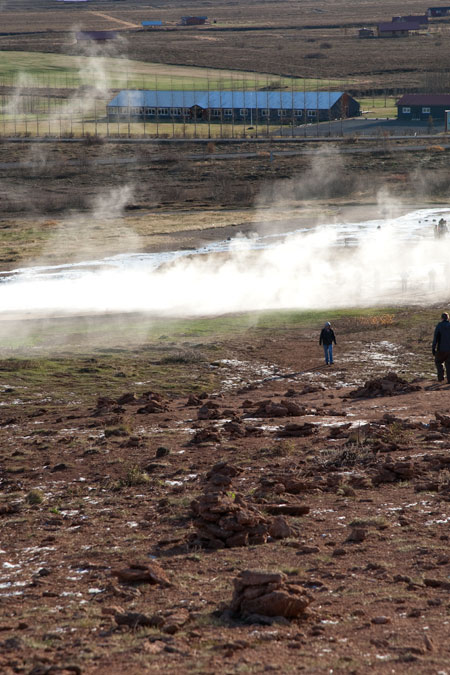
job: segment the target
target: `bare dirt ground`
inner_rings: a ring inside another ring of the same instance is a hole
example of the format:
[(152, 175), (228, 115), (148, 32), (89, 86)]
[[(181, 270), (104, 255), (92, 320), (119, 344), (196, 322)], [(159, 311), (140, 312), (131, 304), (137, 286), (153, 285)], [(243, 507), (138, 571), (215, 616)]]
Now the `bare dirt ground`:
[[(438, 310), (337, 317), (334, 324), (338, 339), (334, 366), (325, 367), (316, 338), (323, 318), (292, 316), (233, 332), (233, 317), (227, 333), (212, 321), (209, 335), (198, 322), (148, 340), (144, 346), (120, 344), (87, 349), (74, 332), (58, 356), (13, 352), (1, 361), (1, 432), (0, 669), (2, 673), (175, 673), (259, 672), (444, 673), (449, 663), (449, 427), (448, 385), (437, 386), (430, 366), (429, 332)], [(287, 582), (308, 595), (309, 608), (294, 620), (277, 616), (237, 614), (230, 611), (234, 579), (245, 568), (284, 573)], [(240, 512), (238, 545), (221, 541), (227, 519), (218, 527), (210, 510), (209, 535), (190, 507), (192, 500), (212, 491)], [(271, 530), (258, 541), (247, 538), (249, 508)], [(47, 325), (48, 348), (69, 326)], [(352, 398), (365, 379), (374, 381), (365, 394), (376, 398)], [(394, 370), (401, 379), (373, 379)], [(218, 462), (226, 462), (209, 477), (208, 473)]]

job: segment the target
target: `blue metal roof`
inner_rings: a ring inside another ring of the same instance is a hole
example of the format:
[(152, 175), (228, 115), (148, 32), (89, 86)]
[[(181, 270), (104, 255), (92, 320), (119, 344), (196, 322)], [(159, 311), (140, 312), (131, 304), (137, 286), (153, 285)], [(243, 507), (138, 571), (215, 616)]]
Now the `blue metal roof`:
[(177, 90), (172, 91), (156, 90), (123, 90), (113, 98), (107, 107), (185, 107), (189, 108), (196, 105), (204, 109), (216, 108), (287, 109), (301, 109), (328, 110), (343, 96), (343, 92), (323, 91), (319, 92), (277, 91), (246, 91), (242, 90), (224, 91), (209, 91)]
[(162, 24), (162, 20), (144, 20), (146, 21), (142, 21), (141, 24), (143, 26), (161, 26)]

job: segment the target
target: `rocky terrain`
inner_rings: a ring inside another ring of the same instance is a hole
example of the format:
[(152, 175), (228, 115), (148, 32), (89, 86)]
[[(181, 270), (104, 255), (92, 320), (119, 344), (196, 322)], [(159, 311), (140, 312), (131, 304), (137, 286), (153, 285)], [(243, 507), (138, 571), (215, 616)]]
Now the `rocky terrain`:
[[(272, 329), (270, 339), (251, 331), (225, 343), (228, 357), (204, 363), (178, 361), (179, 383), (187, 369), (200, 386), (176, 390), (127, 377), (124, 371), (108, 389), (99, 374), (101, 358), (78, 362), (79, 376), (98, 380), (84, 395), (75, 377), (64, 378), (64, 356), (60, 356), (58, 389), (49, 386), (49, 371), (44, 369), (31, 384), (23, 358), (1, 360), (0, 607), (0, 672), (33, 675), (73, 673), (232, 673), (251, 672), (446, 673), (449, 661), (450, 581), (449, 527), (450, 509), (450, 388), (427, 375), (411, 376), (417, 356), (361, 364), (352, 358), (361, 338), (350, 318), (336, 323), (340, 343), (334, 367), (323, 367), (314, 327)], [(401, 331), (380, 324), (372, 335), (372, 352), (385, 334), (398, 347)], [(201, 386), (202, 367), (215, 370), (214, 386)], [(430, 345), (417, 342), (413, 348), (418, 354)], [(130, 351), (129, 359), (135, 363), (143, 355)]]

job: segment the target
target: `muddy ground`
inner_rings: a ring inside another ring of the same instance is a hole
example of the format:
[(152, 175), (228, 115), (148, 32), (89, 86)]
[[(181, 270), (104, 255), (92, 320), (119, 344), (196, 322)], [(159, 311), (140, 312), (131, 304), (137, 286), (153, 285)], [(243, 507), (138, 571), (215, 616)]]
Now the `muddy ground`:
[[(88, 324), (81, 319), (28, 324), (28, 349), (17, 348), (17, 337), (25, 322), (11, 324), (8, 350), (5, 321), (2, 326), (3, 358), (0, 362), (1, 483), (0, 502), (0, 669), (2, 673), (226, 673), (259, 672), (356, 673), (445, 673), (449, 662), (450, 579), (449, 532), (450, 475), (449, 386), (437, 384), (430, 355), (430, 332), (442, 308), (330, 313), (338, 340), (334, 365), (325, 367), (317, 340), (325, 315), (292, 313), (159, 323), (146, 317), (127, 317), (131, 336), (134, 325), (147, 326), (146, 338), (131, 345), (108, 318), (89, 321), (91, 345), (83, 341)], [(246, 568), (285, 573), (285, 580), (309, 595), (310, 605), (298, 618), (238, 615), (230, 611), (234, 579)], [(266, 523), (287, 503), (295, 515), (282, 515), (282, 527), (257, 543), (246, 538), (245, 518), (239, 546), (206, 536), (190, 503), (213, 488), (232, 504), (244, 503)], [(215, 470), (208, 480), (208, 472), (220, 461), (228, 465)], [(147, 581), (130, 581), (129, 575), (144, 575)]]

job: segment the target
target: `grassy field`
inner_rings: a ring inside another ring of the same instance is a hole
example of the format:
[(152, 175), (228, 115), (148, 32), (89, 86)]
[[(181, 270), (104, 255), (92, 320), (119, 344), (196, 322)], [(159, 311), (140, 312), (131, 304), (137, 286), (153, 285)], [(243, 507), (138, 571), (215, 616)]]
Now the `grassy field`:
[(266, 72), (256, 72), (172, 65), (139, 61), (123, 58), (12, 51), (0, 51), (0, 84), (4, 86), (35, 86), (53, 88), (75, 89), (83, 85), (90, 85), (102, 90), (111, 89), (185, 89), (209, 90), (220, 89), (242, 89), (292, 87), (298, 90), (311, 91), (342, 87), (347, 81), (309, 78), (285, 78)]
[(397, 118), (397, 109), (395, 104), (397, 99), (396, 97), (389, 97), (366, 97), (358, 99), (361, 106), (361, 110), (366, 118)]

